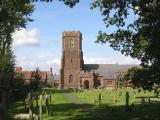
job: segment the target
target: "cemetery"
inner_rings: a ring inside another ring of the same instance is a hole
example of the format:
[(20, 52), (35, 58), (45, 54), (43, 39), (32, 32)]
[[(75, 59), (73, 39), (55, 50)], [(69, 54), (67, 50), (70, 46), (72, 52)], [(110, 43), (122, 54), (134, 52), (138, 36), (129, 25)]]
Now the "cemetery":
[[(26, 119), (35, 120), (69, 120), (67, 119), (76, 120), (99, 120), (97, 119), (104, 120), (108, 119), (111, 120), (129, 120), (127, 119), (136, 120), (144, 120), (142, 119), (151, 120), (155, 118), (160, 118), (160, 111), (158, 110), (160, 106), (160, 97), (155, 95), (154, 91), (147, 91), (135, 89), (114, 89), (110, 90), (106, 89), (92, 89), (76, 90), (72, 89), (64, 90), (59, 90), (51, 88), (45, 88), (31, 94), (29, 93), (24, 101), (20, 101), (10, 104), (9, 114), (16, 120), (16, 117), (20, 120), (21, 117), (18, 118), (18, 114), (24, 115), (28, 114), (29, 118), (22, 118), (28, 120)], [(157, 99), (153, 99), (154, 96)], [(144, 99), (139, 99), (142, 97)], [(128, 93), (128, 96), (125, 94)]]
[(160, 120), (160, 39), (160, 0), (0, 0), (0, 120)]

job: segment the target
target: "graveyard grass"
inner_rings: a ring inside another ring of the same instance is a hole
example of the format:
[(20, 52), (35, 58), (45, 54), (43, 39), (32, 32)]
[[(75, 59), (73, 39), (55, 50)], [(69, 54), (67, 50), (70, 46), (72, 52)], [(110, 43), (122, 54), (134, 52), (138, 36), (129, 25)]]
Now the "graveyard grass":
[[(138, 92), (138, 90), (128, 89), (126, 90), (122, 89), (118, 90), (114, 90), (96, 89), (79, 91), (73, 90), (54, 90), (56, 89), (52, 90), (52, 97), (53, 111), (52, 115), (47, 115), (45, 110), (44, 103), (43, 104), (43, 120), (160, 120), (160, 102), (151, 102), (149, 105), (147, 99), (145, 99), (146, 103), (145, 104), (141, 104), (141, 100), (140, 99), (136, 99), (135, 97), (142, 96), (153, 96), (154, 94), (153, 92), (145, 91)], [(23, 113), (27, 113), (24, 106), (22, 101), (12, 103), (9, 108), (9, 112), (12, 117), (14, 114)], [(125, 104), (125, 92), (128, 91), (130, 95), (129, 102), (132, 108), (130, 112), (125, 112), (124, 106)], [(66, 94), (72, 96), (73, 98), (78, 100), (82, 104), (76, 104), (65, 96)], [(101, 94), (101, 104), (100, 106), (98, 100), (100, 92)], [(37, 115), (38, 113), (38, 109), (37, 111), (35, 107), (33, 112)], [(40, 91), (35, 93), (39, 95)]]

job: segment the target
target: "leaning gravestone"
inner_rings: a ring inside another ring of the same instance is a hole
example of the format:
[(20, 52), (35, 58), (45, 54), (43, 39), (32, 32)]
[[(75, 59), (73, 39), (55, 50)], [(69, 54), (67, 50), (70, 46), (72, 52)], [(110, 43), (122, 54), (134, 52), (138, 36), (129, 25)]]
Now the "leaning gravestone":
[(101, 105), (102, 95), (100, 92), (98, 96), (98, 101), (99, 105)]
[(40, 95), (39, 98), (39, 120), (42, 120), (42, 95)]
[(27, 107), (29, 110), (29, 114), (30, 120), (34, 119), (33, 118), (33, 113), (32, 109), (33, 111), (33, 106), (31, 93), (28, 93), (28, 95), (26, 99), (26, 103)]
[(116, 96), (114, 91), (113, 98), (113, 103), (117, 102), (116, 101)]
[(48, 116), (49, 114), (49, 99), (47, 93), (45, 96), (45, 102), (46, 112)]
[(130, 95), (129, 97), (129, 92), (126, 92), (125, 97), (125, 111), (129, 111), (130, 110), (129, 105), (129, 99)]
[(52, 101), (52, 99), (51, 90), (49, 94), (50, 104)]

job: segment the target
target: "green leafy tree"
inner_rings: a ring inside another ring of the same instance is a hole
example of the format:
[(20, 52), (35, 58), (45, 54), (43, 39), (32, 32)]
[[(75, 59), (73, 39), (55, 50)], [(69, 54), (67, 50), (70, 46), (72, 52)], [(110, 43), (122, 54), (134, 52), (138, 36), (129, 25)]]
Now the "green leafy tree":
[(9, 47), (11, 47), (12, 43), (12, 38), (11, 34), (17, 29), (19, 29), (25, 27), (28, 21), (32, 21), (29, 16), (30, 16), (34, 9), (33, 5), (31, 4), (29, 0), (1, 0), (0, 3), (0, 35), (0, 51), (2, 55), (5, 54), (5, 50)]
[(7, 92), (9, 90), (10, 86), (11, 82), (12, 83), (11, 79), (12, 80), (14, 76), (14, 63), (15, 59), (14, 59), (12, 51), (9, 49), (7, 49), (5, 53), (5, 55), (2, 55), (0, 52), (0, 89), (1, 91), (5, 91)]
[(124, 74), (118, 74), (117, 79), (118, 84), (117, 82), (118, 86), (119, 88), (120, 86), (120, 88), (124, 86), (126, 82), (124, 78)]
[(31, 90), (35, 91), (36, 90), (39, 88), (41, 77), (39, 68), (36, 68), (36, 70), (32, 72), (31, 81), (30, 85), (31, 83)]
[(27, 22), (32, 20), (29, 17), (29, 16), (33, 11), (33, 5), (27, 0), (1, 0), (0, 3), (0, 84), (0, 92), (1, 92), (3, 96), (0, 96), (2, 100), (1, 103), (3, 108), (2, 108), (5, 114), (2, 119), (7, 119), (7, 115), (8, 97), (10, 89), (12, 89), (13, 85), (14, 70), (15, 58), (12, 51), (11, 46), (12, 48), (12, 34), (15, 30), (16, 29), (20, 29), (21, 27), (25, 27)]
[[(73, 7), (78, 3), (79, 3), (79, 0), (58, 0), (64, 2), (64, 4), (72, 8)], [(55, 0), (29, 0), (33, 2), (39, 2), (37, 1), (44, 2), (51, 2)]]
[(150, 70), (149, 68), (142, 68), (134, 67), (130, 69), (129, 69), (127, 73), (124, 78), (127, 82), (128, 80), (131, 81), (132, 85), (133, 83), (133, 87), (142, 88), (146, 90), (147, 89), (151, 90), (152, 88), (153, 90), (154, 83), (153, 78), (154, 80), (153, 74)]
[(12, 94), (11, 98), (10, 96), (11, 100), (15, 101), (19, 100), (23, 100), (26, 96), (29, 91), (29, 84), (25, 82), (24, 75), (20, 73), (14, 73), (13, 86), (10, 92), (10, 94)]
[(93, 87), (96, 88), (100, 87), (101, 84), (99, 79), (98, 78), (99, 74), (98, 74), (94, 72), (93, 74), (94, 78), (94, 82)]
[[(14, 66), (14, 60), (15, 58), (12, 52), (12, 48), (11, 50), (12, 44), (12, 33), (17, 29), (25, 28), (27, 23), (28, 22), (33, 20), (30, 17), (31, 13), (33, 12), (34, 8), (33, 4), (30, 2), (39, 1), (37, 0), (0, 0), (0, 82), (0, 99), (3, 103), (5, 113), (6, 113), (8, 92), (9, 90), (8, 91), (9, 86), (13, 87)], [(62, 1), (67, 5), (71, 7), (72, 7), (79, 1), (77, 0), (59, 0)], [(0, 118), (5, 119), (7, 119), (7, 114), (2, 117), (0, 113)], [(53, 0), (39, 0), (42, 1), (46, 1), (48, 2)], [(2, 95), (3, 93), (3, 96), (1, 96)]]
[[(149, 72), (153, 74), (145, 74), (146, 76), (145, 77), (149, 78), (150, 76), (154, 76), (153, 82), (160, 85), (160, 45), (159, 47), (160, 42), (159, 37), (160, 39), (160, 17), (159, 13), (160, 9), (160, 1), (158, 0), (97, 0), (92, 4), (91, 8), (100, 8), (101, 13), (104, 18), (103, 20), (106, 25), (106, 29), (112, 27), (116, 28), (114, 32), (110, 33), (99, 31), (99, 36), (98, 34), (96, 43), (104, 43), (108, 42), (113, 49), (119, 51), (123, 54), (127, 56), (131, 56), (132, 58), (136, 58), (141, 61), (141, 65), (142, 65), (144, 69), (142, 69), (146, 72), (151, 71)], [(131, 16), (134, 16), (131, 21)], [(144, 83), (145, 85), (145, 80)]]
[(36, 85), (35, 83), (35, 89), (38, 89), (38, 87), (40, 83), (41, 77), (39, 68), (36, 68), (35, 75), (35, 79), (34, 77), (35, 81)]
[(2, 53), (0, 53), (0, 109), (3, 114), (0, 113), (0, 118), (6, 120), (7, 120), (7, 115), (8, 99), (8, 94), (10, 90), (10, 85), (12, 82), (14, 74), (14, 58), (11, 50), (9, 48), (5, 50), (5, 54), (2, 55)]

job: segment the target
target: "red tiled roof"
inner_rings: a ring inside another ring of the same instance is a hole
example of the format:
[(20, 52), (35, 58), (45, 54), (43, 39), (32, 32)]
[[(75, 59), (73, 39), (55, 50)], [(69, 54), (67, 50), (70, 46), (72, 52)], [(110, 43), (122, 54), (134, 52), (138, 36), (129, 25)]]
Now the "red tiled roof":
[[(33, 71), (24, 71), (23, 72), (22, 67), (16, 67), (15, 71), (18, 73), (21, 73), (24, 77), (25, 80), (30, 80), (33, 73)], [(47, 78), (48, 80), (48, 76), (49, 77), (47, 73), (49, 72), (47, 71), (40, 71), (41, 80), (44, 80), (42, 81), (46, 80), (46, 76)]]
[(20, 72), (24, 75), (24, 79), (28, 80), (31, 79), (32, 71), (24, 71)]

